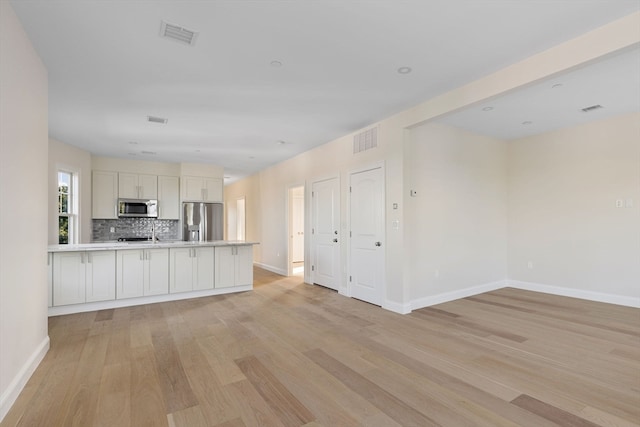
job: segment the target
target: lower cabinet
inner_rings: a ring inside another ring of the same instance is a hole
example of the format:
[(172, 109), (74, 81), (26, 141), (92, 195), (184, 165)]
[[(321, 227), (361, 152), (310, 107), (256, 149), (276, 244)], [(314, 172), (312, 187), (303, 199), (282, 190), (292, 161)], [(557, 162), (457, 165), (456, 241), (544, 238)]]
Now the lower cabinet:
[(246, 246), (219, 246), (215, 248), (215, 288), (221, 288), (253, 284), (252, 246), (248, 245)]
[(116, 278), (116, 299), (122, 299), (147, 296), (168, 294), (169, 288), (169, 249), (156, 248), (158, 249), (149, 249), (117, 250), (117, 255)]
[(61, 252), (53, 254), (53, 305), (57, 306), (109, 300), (115, 299), (115, 272), (116, 262), (115, 251), (88, 251), (84, 252)]
[(169, 250), (170, 254), (170, 269), (169, 292), (173, 293), (212, 289), (214, 288), (214, 247), (195, 247), (193, 248), (172, 248)]

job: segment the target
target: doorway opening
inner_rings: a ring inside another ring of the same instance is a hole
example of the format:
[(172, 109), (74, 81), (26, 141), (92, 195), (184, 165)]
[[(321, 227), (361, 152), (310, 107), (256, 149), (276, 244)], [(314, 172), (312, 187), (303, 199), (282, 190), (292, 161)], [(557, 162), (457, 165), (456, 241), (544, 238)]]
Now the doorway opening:
[(305, 246), (304, 232), (305, 226), (305, 198), (304, 200), (305, 189), (304, 185), (297, 185), (288, 188), (288, 203), (289, 209), (288, 216), (289, 220), (288, 229), (288, 276), (304, 276)]

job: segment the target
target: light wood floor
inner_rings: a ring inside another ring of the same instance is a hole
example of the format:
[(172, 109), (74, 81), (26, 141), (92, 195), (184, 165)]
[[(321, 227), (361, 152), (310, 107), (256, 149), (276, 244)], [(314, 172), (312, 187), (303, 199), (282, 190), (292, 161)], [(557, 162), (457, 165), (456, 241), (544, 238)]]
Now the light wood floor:
[(505, 289), (420, 310), (404, 317), (319, 287), (302, 284), (300, 278), (284, 278), (256, 268), (256, 287), (252, 292), (56, 317), (50, 319), (51, 349), (1, 425), (6, 426), (303, 426), (553, 426), (640, 426), (640, 310), (516, 290)]

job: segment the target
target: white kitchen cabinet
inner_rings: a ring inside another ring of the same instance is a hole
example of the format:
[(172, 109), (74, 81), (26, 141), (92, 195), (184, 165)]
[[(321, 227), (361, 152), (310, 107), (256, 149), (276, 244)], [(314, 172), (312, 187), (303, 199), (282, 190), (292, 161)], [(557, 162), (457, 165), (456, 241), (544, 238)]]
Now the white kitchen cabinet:
[(118, 180), (118, 173), (107, 171), (93, 171), (92, 176), (92, 219), (117, 219)]
[(181, 176), (181, 200), (186, 201), (223, 202), (223, 180), (219, 178), (200, 177), (190, 176)]
[(169, 250), (161, 248), (148, 249), (118, 250), (117, 255), (116, 278), (116, 299), (123, 299), (136, 297), (167, 294), (169, 286)]
[(174, 293), (210, 289), (214, 289), (214, 247), (196, 247), (191, 248), (170, 248), (170, 275), (169, 292)]
[(158, 176), (158, 219), (172, 219), (176, 220), (180, 219), (180, 205), (179, 178), (172, 176)]
[(215, 248), (215, 288), (221, 288), (253, 284), (252, 246), (248, 245), (246, 246), (220, 246)]
[(158, 177), (155, 175), (137, 174), (120, 172), (118, 175), (118, 190), (119, 198), (140, 199), (158, 199)]
[(53, 306), (57, 306), (89, 302), (115, 300), (115, 251), (83, 251), (81, 252), (62, 252), (53, 254)]

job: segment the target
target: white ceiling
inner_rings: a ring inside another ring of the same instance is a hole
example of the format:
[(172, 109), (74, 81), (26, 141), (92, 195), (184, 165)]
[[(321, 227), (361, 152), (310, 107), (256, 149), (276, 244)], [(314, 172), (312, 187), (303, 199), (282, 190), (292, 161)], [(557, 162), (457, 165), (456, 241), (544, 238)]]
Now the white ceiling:
[[(640, 9), (639, 0), (221, 0), (125, 1), (88, 0), (11, 0), (14, 8), (49, 72), (50, 136), (98, 155), (158, 161), (210, 162), (224, 167), (230, 182), (462, 85)], [(517, 137), (541, 128), (540, 111), (556, 105), (543, 84), (492, 102), (492, 125), (477, 109), (441, 119), (455, 125), (502, 137)], [(579, 75), (566, 80), (552, 95), (568, 93), (575, 102), (563, 105), (572, 111), (599, 102), (610, 112), (621, 97), (602, 98), (610, 91), (605, 87), (591, 98), (594, 84)], [(199, 32), (195, 46), (186, 46), (158, 36), (162, 20)], [(503, 119), (534, 122), (527, 130), (498, 119), (504, 107), (510, 112)], [(628, 59), (611, 59), (613, 67), (637, 66), (637, 50)], [(555, 112), (553, 127), (562, 127), (571, 115)], [(148, 115), (169, 118), (166, 126), (145, 121)], [(625, 85), (606, 80), (620, 96)], [(638, 78), (622, 73), (637, 91)], [(414, 71), (403, 76), (396, 70), (406, 65)], [(272, 67), (272, 61), (281, 61), (282, 67)]]

